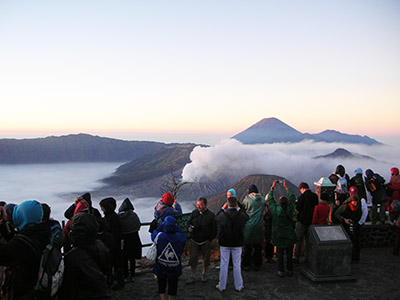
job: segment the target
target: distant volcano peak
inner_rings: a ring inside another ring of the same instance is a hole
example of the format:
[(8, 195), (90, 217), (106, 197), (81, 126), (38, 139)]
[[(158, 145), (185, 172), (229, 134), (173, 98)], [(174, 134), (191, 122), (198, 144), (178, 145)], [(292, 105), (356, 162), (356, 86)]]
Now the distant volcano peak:
[(320, 133), (316, 134), (301, 133), (292, 127), (274, 117), (264, 118), (245, 130), (232, 137), (245, 144), (281, 143), (294, 143), (306, 140), (310, 140), (318, 142), (322, 142), (331, 143), (335, 142), (340, 143), (363, 144), (371, 145), (374, 144), (380, 144), (379, 142), (366, 136), (354, 135), (346, 134), (332, 129), (326, 130)]

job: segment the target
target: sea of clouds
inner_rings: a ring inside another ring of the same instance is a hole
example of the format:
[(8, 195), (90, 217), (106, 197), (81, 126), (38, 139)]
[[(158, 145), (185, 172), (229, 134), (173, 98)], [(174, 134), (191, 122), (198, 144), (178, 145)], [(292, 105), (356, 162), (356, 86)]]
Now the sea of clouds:
[[(223, 177), (238, 181), (247, 175), (258, 174), (265, 174), (282, 176), (297, 185), (301, 181), (305, 181), (312, 185), (322, 177), (327, 177), (333, 172), (338, 164), (343, 164), (350, 178), (354, 176), (354, 170), (361, 167), (364, 171), (369, 168), (380, 174), (388, 181), (390, 180), (390, 167), (399, 166), (400, 156), (397, 146), (389, 145), (375, 145), (371, 146), (356, 144), (329, 143), (306, 141), (298, 143), (284, 143), (266, 144), (246, 145), (234, 139), (226, 139), (211, 147), (196, 146), (190, 156), (191, 162), (184, 167), (182, 175), (184, 181), (195, 182), (209, 182)], [(338, 148), (343, 148), (353, 153), (369, 156), (375, 159), (315, 159), (316, 156), (327, 155)]]

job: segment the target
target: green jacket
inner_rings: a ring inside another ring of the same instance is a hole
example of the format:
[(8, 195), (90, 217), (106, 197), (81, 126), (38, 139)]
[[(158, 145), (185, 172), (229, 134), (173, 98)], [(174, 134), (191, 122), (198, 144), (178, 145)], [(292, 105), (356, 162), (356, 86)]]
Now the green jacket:
[(272, 244), (280, 248), (287, 248), (292, 246), (296, 243), (296, 238), (293, 221), (293, 217), (295, 208), (295, 201), (296, 197), (290, 189), (287, 190), (288, 206), (286, 212), (282, 209), (282, 207), (275, 202), (274, 196), (274, 192), (270, 191), (266, 197), (268, 207), (271, 212), (272, 216)]
[(254, 244), (263, 243), (264, 239), (263, 228), (263, 216), (266, 205), (266, 201), (263, 198), (260, 193), (250, 193), (243, 201), (243, 205), (245, 211), (249, 217), (249, 219), (245, 225), (244, 230), (244, 240), (245, 244)]

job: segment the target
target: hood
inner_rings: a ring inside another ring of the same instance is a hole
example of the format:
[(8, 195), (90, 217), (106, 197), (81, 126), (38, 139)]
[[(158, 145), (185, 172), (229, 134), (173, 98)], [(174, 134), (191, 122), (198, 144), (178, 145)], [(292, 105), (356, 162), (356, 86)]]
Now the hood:
[(252, 193), (248, 195), (250, 198), (257, 202), (261, 201), (262, 199), (263, 201), (263, 196), (262, 198), (261, 194), (257, 193)]
[(371, 169), (367, 169), (365, 172), (366, 177), (369, 179), (373, 177), (374, 173)]
[(15, 207), (12, 215), (14, 226), (19, 230), (26, 229), (32, 227), (37, 224), (38, 224), (42, 221), (43, 213), (42, 206), (38, 201), (34, 200), (29, 200), (23, 202)]
[(133, 205), (129, 199), (130, 198), (126, 198), (122, 203), (121, 206), (120, 206), (118, 211), (121, 212), (132, 210), (134, 210), (134, 209)]
[(162, 231), (166, 233), (175, 233), (177, 230), (177, 222), (175, 218), (171, 216), (167, 216), (164, 220)]
[(79, 201), (81, 202), (78, 202), (74, 211), (73, 215), (75, 215), (81, 212), (88, 212), (89, 210), (88, 204), (87, 204), (83, 201)]
[(116, 209), (116, 200), (114, 198), (110, 197), (108, 198), (106, 198), (100, 201), (100, 206), (104, 208), (105, 214), (108, 214), (112, 212)]
[(95, 216), (91, 214), (81, 212), (75, 215), (73, 220), (71, 229), (72, 241), (73, 245), (76, 246), (84, 245), (92, 243), (96, 238), (98, 227), (97, 221)]
[(357, 174), (362, 174), (363, 173), (361, 168), (358, 168), (354, 170), (354, 172), (357, 176)]

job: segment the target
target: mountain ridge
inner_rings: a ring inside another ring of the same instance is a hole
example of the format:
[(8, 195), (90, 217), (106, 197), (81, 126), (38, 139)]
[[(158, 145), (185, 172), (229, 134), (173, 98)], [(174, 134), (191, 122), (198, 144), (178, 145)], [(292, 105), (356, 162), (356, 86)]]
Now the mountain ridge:
[(306, 140), (312, 140), (316, 142), (339, 143), (364, 144), (368, 145), (381, 144), (381, 143), (367, 136), (354, 135), (350, 134), (342, 133), (336, 130), (328, 129), (316, 134), (302, 133), (278, 119), (274, 117), (269, 118), (264, 118), (243, 131), (231, 137), (245, 144), (279, 143), (291, 143), (300, 142)]

